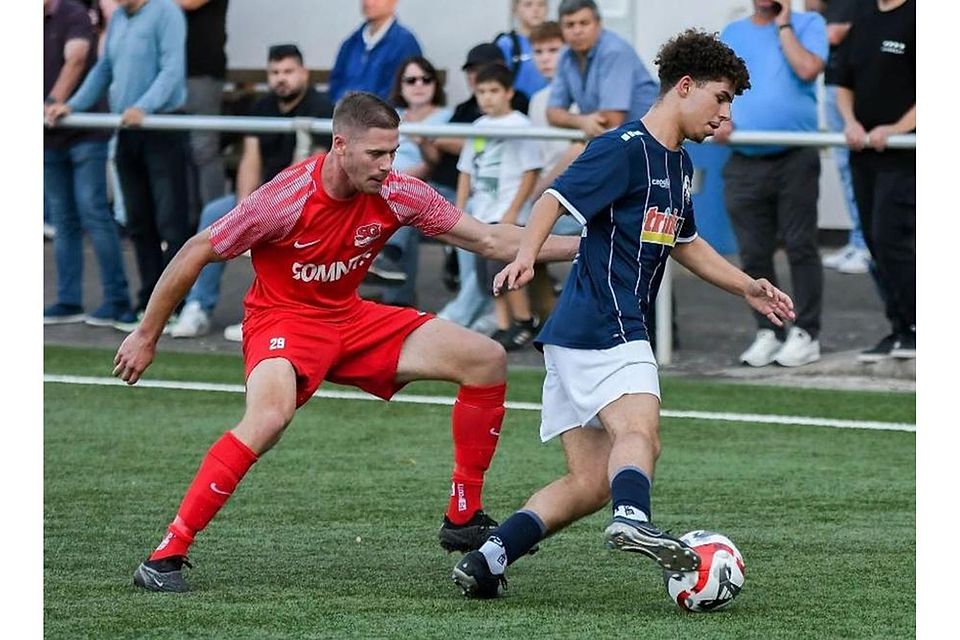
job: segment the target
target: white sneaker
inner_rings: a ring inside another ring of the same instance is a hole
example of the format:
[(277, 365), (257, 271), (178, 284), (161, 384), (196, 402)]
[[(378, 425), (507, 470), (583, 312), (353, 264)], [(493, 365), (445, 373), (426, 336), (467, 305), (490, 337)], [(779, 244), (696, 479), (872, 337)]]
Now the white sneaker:
[(242, 342), (242, 323), (238, 323), (233, 325), (228, 326), (224, 329), (223, 336), (225, 340), (236, 342)]
[(740, 362), (755, 367), (760, 367), (768, 365), (772, 363), (776, 354), (781, 348), (783, 343), (778, 340), (774, 331), (770, 329), (762, 329), (757, 332), (755, 340), (740, 356)]
[(819, 341), (812, 338), (810, 334), (801, 328), (794, 326), (790, 330), (782, 347), (776, 354), (774, 359), (777, 364), (787, 367), (796, 367), (811, 363), (820, 359), (820, 348)]
[(848, 244), (835, 252), (822, 258), (822, 264), (825, 268), (836, 269), (855, 252), (857, 252), (856, 248), (849, 244)]
[(864, 274), (869, 272), (871, 260), (871, 256), (869, 251), (865, 249), (853, 249), (836, 267), (838, 272), (846, 274)]
[(170, 327), (169, 334), (174, 338), (190, 338), (202, 336), (208, 334), (210, 329), (210, 320), (208, 315), (202, 308), (199, 302), (195, 301), (190, 301), (184, 307), (176, 323)]

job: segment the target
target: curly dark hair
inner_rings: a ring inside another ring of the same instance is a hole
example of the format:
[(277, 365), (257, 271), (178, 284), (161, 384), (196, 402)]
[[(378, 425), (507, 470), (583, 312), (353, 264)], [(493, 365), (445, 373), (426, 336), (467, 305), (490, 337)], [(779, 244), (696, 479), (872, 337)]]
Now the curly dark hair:
[(718, 34), (692, 28), (684, 31), (666, 42), (660, 49), (654, 61), (659, 68), (660, 96), (665, 95), (683, 76), (689, 76), (697, 83), (728, 80), (737, 96), (751, 87), (747, 68), (743, 59), (737, 56), (733, 49), (719, 39)]

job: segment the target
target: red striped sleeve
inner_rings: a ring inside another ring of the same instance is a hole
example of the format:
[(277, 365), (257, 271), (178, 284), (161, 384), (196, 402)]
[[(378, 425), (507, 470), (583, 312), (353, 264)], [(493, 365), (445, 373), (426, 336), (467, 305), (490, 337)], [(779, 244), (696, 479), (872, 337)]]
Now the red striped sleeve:
[(401, 224), (414, 226), (427, 236), (435, 236), (445, 233), (454, 227), (464, 213), (450, 203), (434, 189), (417, 178), (397, 172), (391, 172), (381, 188), (380, 194), (390, 207)]
[(225, 259), (232, 258), (257, 245), (282, 239), (290, 232), (300, 217), (306, 200), (315, 190), (313, 175), (318, 160), (315, 156), (282, 171), (272, 180), (263, 185), (242, 201), (225, 216), (211, 225), (211, 242), (216, 253)]

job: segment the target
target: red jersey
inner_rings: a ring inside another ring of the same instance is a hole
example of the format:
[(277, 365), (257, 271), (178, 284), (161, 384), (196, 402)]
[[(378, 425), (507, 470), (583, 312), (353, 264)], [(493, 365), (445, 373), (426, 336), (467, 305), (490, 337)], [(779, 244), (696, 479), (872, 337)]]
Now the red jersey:
[(372, 260), (388, 239), (402, 225), (412, 225), (429, 237), (447, 232), (459, 221), (463, 213), (420, 179), (396, 172), (390, 173), (378, 194), (359, 193), (348, 200), (335, 200), (324, 191), (320, 176), (325, 154), (318, 154), (288, 168), (258, 189), (210, 227), (212, 247), (223, 259), (230, 259), (250, 249), (255, 278), (244, 300), (247, 315), (278, 308), (325, 319), (350, 313), (360, 301), (358, 290)]

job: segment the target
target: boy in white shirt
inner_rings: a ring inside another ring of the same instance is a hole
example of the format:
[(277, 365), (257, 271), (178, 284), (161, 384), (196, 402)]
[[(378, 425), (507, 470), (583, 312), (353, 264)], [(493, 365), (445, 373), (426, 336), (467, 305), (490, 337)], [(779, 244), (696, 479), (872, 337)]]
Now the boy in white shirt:
[[(470, 199), (470, 212), (479, 220), (492, 223), (522, 224), (528, 210), (524, 208), (543, 165), (541, 145), (535, 140), (476, 137), (468, 140), (464, 146), (458, 164), (457, 206), (463, 210)], [(503, 64), (493, 63), (478, 69), (475, 86), (475, 95), (483, 116), (474, 122), (474, 127), (530, 127), (530, 120), (510, 106), (514, 91), (512, 74)], [(538, 319), (533, 315), (526, 290), (520, 289), (494, 299), (498, 330), (492, 337), (501, 343), (508, 351), (521, 349), (531, 342), (538, 327)], [(478, 276), (483, 280), (479, 289), (489, 296), (492, 277), (499, 269), (495, 264), (484, 270), (484, 265), (478, 262)]]

